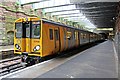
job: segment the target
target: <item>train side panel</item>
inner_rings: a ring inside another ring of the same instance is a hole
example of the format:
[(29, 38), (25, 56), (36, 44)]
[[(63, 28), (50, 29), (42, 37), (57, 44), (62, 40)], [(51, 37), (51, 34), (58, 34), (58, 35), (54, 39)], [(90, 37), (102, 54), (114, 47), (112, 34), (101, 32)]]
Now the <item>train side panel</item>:
[(43, 36), (42, 39), (43, 37), (42, 41), (43, 43), (41, 44), (43, 45), (42, 48), (43, 46), (42, 50), (43, 48), (42, 52), (43, 50), (42, 55), (43, 57), (46, 56), (59, 52), (60, 47), (59, 36), (59, 31), (60, 31), (59, 27), (49, 23), (43, 23), (43, 25), (42, 32), (43, 30), (42, 35)]
[[(48, 23), (43, 23), (42, 30), (42, 57), (55, 53), (53, 52), (54, 50), (55, 45), (54, 47), (54, 42), (53, 37), (54, 39), (53, 33), (54, 27), (51, 26), (50, 27)], [(50, 41), (49, 34), (50, 36), (49, 31), (50, 29), (52, 34), (51, 36), (51, 40)]]

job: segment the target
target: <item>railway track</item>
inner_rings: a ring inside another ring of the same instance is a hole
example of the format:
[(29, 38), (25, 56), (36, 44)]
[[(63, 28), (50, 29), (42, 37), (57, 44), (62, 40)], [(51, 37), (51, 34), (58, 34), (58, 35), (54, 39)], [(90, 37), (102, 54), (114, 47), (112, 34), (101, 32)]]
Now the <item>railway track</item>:
[(1, 59), (0, 60), (3, 59), (15, 57), (14, 52), (13, 50), (1, 50), (0, 53)]
[(25, 65), (21, 63), (21, 61), (20, 57), (17, 56), (17, 57), (12, 58), (4, 60), (1, 60), (0, 63), (0, 76), (4, 76), (2, 75), (8, 74), (12, 72), (17, 71), (17, 70), (25, 68)]

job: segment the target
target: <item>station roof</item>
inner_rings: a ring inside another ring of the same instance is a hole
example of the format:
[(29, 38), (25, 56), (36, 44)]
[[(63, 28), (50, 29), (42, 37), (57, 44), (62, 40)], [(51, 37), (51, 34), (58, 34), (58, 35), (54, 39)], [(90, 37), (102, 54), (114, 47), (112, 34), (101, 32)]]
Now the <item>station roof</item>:
[[(76, 4), (76, 8), (85, 8), (83, 9), (78, 10), (80, 11), (91, 21), (92, 21), (93, 24), (97, 26), (95, 27), (107, 27), (105, 28), (109, 27), (113, 27), (116, 25), (114, 25), (116, 20), (117, 14), (117, 8), (119, 0), (71, 0), (71, 4), (72, 3)], [(83, 3), (85, 4), (80, 4)]]
[[(51, 13), (49, 14), (64, 18), (65, 19), (66, 19), (77, 22), (84, 22), (82, 23), (87, 24), (86, 27), (92, 28), (99, 27), (106, 28), (110, 28), (114, 27), (117, 14), (117, 8), (119, 0), (35, 0), (35, 1), (33, 5), (34, 9), (42, 9), (47, 13)], [(21, 2), (23, 5), (28, 2), (30, 2), (30, 0), (21, 0)]]

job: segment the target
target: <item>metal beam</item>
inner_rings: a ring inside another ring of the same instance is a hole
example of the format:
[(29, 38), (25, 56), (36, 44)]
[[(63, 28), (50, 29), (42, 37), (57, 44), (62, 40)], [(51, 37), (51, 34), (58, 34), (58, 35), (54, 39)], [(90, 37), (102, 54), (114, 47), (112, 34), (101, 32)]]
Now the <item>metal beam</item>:
[[(109, 12), (113, 12), (113, 10), (106, 10), (104, 11), (97, 11), (93, 12), (95, 11), (91, 12), (83, 12), (83, 14), (98, 14), (105, 13), (114, 14)], [(64, 14), (57, 14), (53, 16), (57, 16), (68, 15), (80, 14), (81, 13), (68, 13)]]
[(106, 13), (110, 13), (116, 11), (114, 10), (106, 10), (102, 11), (97, 11), (88, 12), (86, 11), (82, 13), (89, 14), (95, 14)]
[(73, 17), (82, 18), (82, 16), (67, 16), (65, 17), (60, 17), (63, 18), (68, 18)]
[(85, 7), (94, 7), (92, 6), (96, 7), (106, 5), (110, 6), (108, 5), (116, 5), (117, 7), (118, 3), (119, 2), (111, 2), (113, 3), (107, 2), (96, 2), (94, 3), (90, 3), (86, 4), (88, 3), (84, 4), (78, 3), (77, 2), (76, 7), (82, 7), (80, 6)]
[(105, 6), (104, 6), (92, 7), (89, 9), (93, 9), (104, 8), (116, 7), (118, 6), (116, 5), (107, 5)]
[(111, 11), (116, 12), (116, 9), (99, 9), (91, 10), (93, 9), (89, 10), (79, 10), (83, 12), (88, 12), (101, 11), (105, 11), (108, 12), (106, 11), (110, 12), (107, 10), (113, 10)]
[[(99, 14), (106, 13), (113, 14), (117, 14), (115, 13), (109, 13), (114, 11), (110, 10), (107, 10), (105, 11), (101, 11), (89, 12), (83, 12), (83, 14), (91, 14), (89, 15), (95, 14)], [(53, 16), (57, 16), (68, 15), (80, 14), (81, 13), (68, 13), (64, 14), (58, 14)]]
[[(106, 15), (84, 15), (87, 17), (93, 17), (91, 18), (96, 17), (100, 17), (98, 18), (105, 17), (110, 17), (112, 16), (108, 14)], [(62, 18), (71, 17), (83, 17), (81, 16), (68, 16), (62, 17), (61, 15)]]
[(79, 14), (81, 13), (68, 13), (66, 14), (58, 14), (53, 16), (56, 16), (67, 15)]
[(98, 21), (94, 21), (94, 23), (99, 23), (97, 24), (101, 23), (105, 24), (110, 23), (111, 24), (115, 22), (111, 22), (109, 19), (108, 21), (104, 20), (98, 20), (100, 21), (96, 20)]
[(51, 8), (64, 6), (74, 5), (76, 4), (70, 3), (72, 4), (67, 4), (54, 6), (46, 7), (38, 8), (34, 10), (44, 9)]
[(68, 13), (66, 14), (57, 14), (53, 16), (56, 16), (67, 15), (79, 14), (81, 13)]
[(116, 13), (113, 13), (109, 14), (105, 14), (93, 15), (94, 14), (84, 15), (87, 16), (100, 16), (101, 17), (102, 16), (107, 17), (105, 16), (109, 16), (113, 17), (111, 16), (116, 15)]
[(56, 11), (46, 12), (47, 13), (51, 13), (60, 12), (71, 11), (79, 10), (80, 8), (79, 9), (75, 9), (65, 10), (60, 10)]
[(70, 0), (71, 3), (87, 3), (100, 2), (119, 2), (119, 0)]
[(105, 18), (107, 19), (101, 19), (98, 18), (94, 19), (88, 19), (90, 20), (94, 21), (92, 22), (99, 21), (97, 22), (102, 21), (107, 21), (108, 22), (112, 20), (110, 19)]
[(96, 30), (107, 30), (112, 31), (114, 29), (112, 28), (96, 28)]
[(102, 18), (104, 19), (105, 18), (111, 18), (112, 19), (114, 17), (110, 16), (87, 16), (87, 17), (92, 19), (97, 18), (103, 19)]
[[(48, 12), (45, 13), (50, 13), (61, 12), (66, 11), (79, 10), (92, 10), (96, 9), (103, 8), (105, 6), (101, 7), (97, 7), (87, 8), (80, 8), (72, 9), (68, 10), (70, 9), (66, 10), (60, 10)], [(102, 10), (103, 10), (104, 9), (102, 9)]]
[(23, 4), (20, 5), (22, 6), (31, 4), (38, 3), (46, 1), (51, 1), (49, 0), (41, 0), (39, 1), (30, 2)]

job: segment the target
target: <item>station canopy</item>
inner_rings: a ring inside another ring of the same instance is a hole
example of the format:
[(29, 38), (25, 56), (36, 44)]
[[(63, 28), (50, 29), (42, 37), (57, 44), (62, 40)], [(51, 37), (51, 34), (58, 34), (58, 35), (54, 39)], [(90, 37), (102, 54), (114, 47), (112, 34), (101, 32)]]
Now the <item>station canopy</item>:
[(101, 27), (110, 28), (114, 26), (115, 20), (117, 15), (116, 14), (117, 5), (119, 1), (120, 0), (19, 0), (23, 5), (31, 2), (33, 6), (34, 9), (41, 9), (46, 13), (51, 13), (49, 14), (54, 15), (62, 18), (67, 19), (74, 22), (79, 22), (86, 25), (85, 26), (85, 27), (92, 28)]

